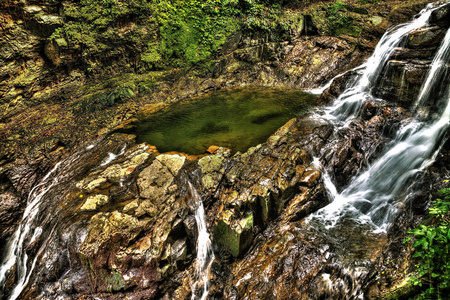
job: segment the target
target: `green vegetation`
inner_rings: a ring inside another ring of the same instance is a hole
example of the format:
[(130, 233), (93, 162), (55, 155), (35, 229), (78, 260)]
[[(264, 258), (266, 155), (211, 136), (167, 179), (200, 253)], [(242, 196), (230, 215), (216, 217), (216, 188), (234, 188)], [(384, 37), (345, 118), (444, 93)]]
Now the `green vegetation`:
[[(448, 294), (450, 287), (450, 255), (449, 251), (450, 231), (450, 217), (449, 213), (450, 205), (450, 187), (439, 191), (440, 196), (444, 196), (444, 200), (438, 199), (435, 201), (429, 211), (429, 215), (433, 218), (430, 225), (421, 225), (417, 228), (409, 231), (413, 236), (415, 241), (413, 245), (414, 251), (413, 257), (418, 259), (418, 263), (416, 266), (418, 273), (417, 277), (411, 277), (410, 281), (415, 285), (423, 288), (423, 291), (414, 299), (448, 299)], [(412, 237), (408, 237), (407, 242), (411, 240)]]
[(98, 56), (106, 52), (109, 56), (126, 54), (135, 66), (137, 71), (157, 70), (189, 66), (208, 59), (225, 43), (227, 36), (238, 30), (245, 32), (256, 31), (271, 31), (275, 29), (286, 30), (289, 25), (279, 21), (285, 5), (297, 5), (308, 3), (308, 0), (287, 1), (283, 0), (134, 0), (127, 1), (118, 0), (82, 0), (75, 2), (64, 2), (62, 9), (65, 20), (62, 27), (56, 29), (51, 36), (51, 40), (66, 41), (68, 48), (81, 54), (85, 61), (87, 73), (95, 73), (96, 65), (90, 62), (89, 57)]
[(379, 4), (385, 0), (360, 0), (356, 3), (363, 5), (368, 4), (375, 4), (375, 5)]
[(350, 35), (348, 36), (358, 37), (361, 30), (355, 23), (349, 15), (350, 8), (348, 4), (338, 0), (327, 7), (326, 15), (328, 22), (328, 30), (330, 35), (337, 36), (341, 34)]

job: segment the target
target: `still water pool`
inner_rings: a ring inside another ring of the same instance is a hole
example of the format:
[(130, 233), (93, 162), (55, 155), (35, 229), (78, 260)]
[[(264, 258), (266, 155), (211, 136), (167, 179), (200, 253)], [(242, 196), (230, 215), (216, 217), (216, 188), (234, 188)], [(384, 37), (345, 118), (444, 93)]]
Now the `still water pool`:
[(174, 104), (163, 110), (151, 115), (148, 119), (141, 120), (137, 127), (137, 142), (145, 142), (157, 147), (161, 153), (172, 151), (182, 152), (190, 154), (203, 154), (209, 146), (214, 145), (230, 148), (232, 152), (245, 151), (249, 148), (263, 142), (288, 120), (305, 112), (315, 104), (316, 96), (299, 90), (290, 89), (253, 87), (215, 92), (205, 96)]

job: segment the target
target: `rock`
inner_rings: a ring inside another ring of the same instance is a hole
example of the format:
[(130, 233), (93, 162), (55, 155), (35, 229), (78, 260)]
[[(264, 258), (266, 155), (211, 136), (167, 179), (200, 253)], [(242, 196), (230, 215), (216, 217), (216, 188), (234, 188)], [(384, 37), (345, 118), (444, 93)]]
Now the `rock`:
[(128, 213), (132, 212), (133, 211), (137, 208), (138, 208), (139, 204), (139, 202), (136, 198), (136, 200), (134, 200), (129, 203), (123, 207), (123, 212)]
[(101, 177), (88, 182), (87, 184), (83, 182), (79, 182), (77, 185), (77, 187), (81, 189), (83, 188), (89, 193), (90, 193), (96, 189), (97, 189), (104, 185), (107, 181), (107, 179), (103, 177)]
[(302, 179), (301, 177), (301, 182), (307, 184), (308, 186), (312, 186), (316, 184), (317, 179), (320, 177), (321, 173), (320, 171), (312, 169), (308, 170), (306, 170), (303, 174)]
[(198, 229), (197, 229), (195, 217), (191, 215), (188, 215), (183, 221), (184, 229), (187, 235), (188, 239), (188, 240), (192, 242), (190, 246), (194, 248), (195, 246), (196, 248), (195, 239), (196, 241), (196, 236), (198, 236)]
[(428, 64), (421, 64), (405, 61), (390, 60), (384, 70), (385, 74), (381, 79), (374, 91), (374, 95), (383, 99), (387, 99), (391, 101), (402, 101), (410, 104), (414, 103), (419, 92), (428, 68)]
[(364, 120), (368, 120), (370, 119), (378, 113), (378, 110), (379, 108), (376, 102), (372, 100), (366, 100), (363, 104), (361, 108), (361, 116)]
[(434, 48), (416, 49), (400, 48), (396, 48), (392, 53), (391, 57), (395, 60), (401, 60), (399, 61), (413, 59), (431, 60), (434, 54), (435, 50)]
[[(301, 233), (290, 226), (286, 226), (277, 228), (276, 233), (274, 231), (267, 237), (261, 237), (259, 242), (260, 246), (254, 249), (241, 260), (237, 262), (227, 282), (227, 286), (234, 286), (239, 297), (247, 297), (257, 299), (263, 299), (268, 295), (273, 295), (281, 299), (289, 299), (293, 294), (302, 295), (303, 288), (319, 271), (324, 256), (307, 241), (303, 238)], [(274, 226), (270, 230), (275, 230)], [(276, 290), (276, 294), (272, 293)]]
[(61, 59), (59, 53), (59, 47), (57, 43), (52, 41), (48, 41), (45, 45), (44, 50), (44, 52), (46, 56), (55, 66), (59, 66), (61, 63)]
[(215, 242), (235, 257), (237, 257), (243, 253), (250, 245), (253, 239), (253, 214), (250, 214), (243, 218), (238, 220), (232, 220), (231, 217), (233, 213), (230, 211), (225, 211), (219, 218), (219, 222), (214, 228), (213, 233)]
[(345, 90), (345, 84), (349, 79), (355, 75), (355, 73), (353, 72), (346, 72), (341, 75), (341, 76), (334, 78), (334, 79), (330, 86), (322, 92), (322, 94), (318, 96), (317, 103), (320, 105), (324, 105), (332, 103), (334, 100), (338, 98), (341, 93)]
[(122, 241), (126, 242), (131, 240), (141, 232), (144, 223), (131, 216), (115, 211), (111, 212), (113, 213), (98, 213), (91, 218), (88, 227), (88, 235), (80, 247), (80, 252), (87, 257), (93, 257), (98, 254), (99, 251), (105, 251), (104, 245), (112, 242), (112, 237), (118, 235), (118, 241)]
[[(291, 120), (264, 143), (231, 157), (228, 151), (220, 149), (196, 162), (177, 155), (158, 155), (147, 146), (134, 146), (108, 164), (101, 166), (105, 154), (119, 153), (123, 145), (132, 143), (133, 137), (123, 138), (119, 148), (114, 145), (112, 131), (130, 132), (132, 125), (119, 121), (135, 116), (141, 105), (155, 105), (220, 88), (252, 84), (281, 85), (309, 88), (323, 84), (339, 72), (352, 68), (365, 57), (377, 39), (378, 30), (391, 25), (386, 17), (393, 5), (390, 1), (380, 4), (381, 10), (374, 14), (370, 5), (351, 11), (352, 20), (356, 20), (355, 14), (367, 14), (370, 38), (363, 32), (360, 38), (323, 36), (327, 29), (326, 4), (319, 3), (308, 14), (286, 9), (281, 18), (290, 24), (299, 25), (280, 35), (275, 32), (249, 37), (243, 32), (238, 32), (222, 50), (225, 55), (208, 63), (206, 71), (195, 69), (182, 76), (178, 70), (147, 73), (118, 84), (134, 84), (126, 91), (127, 101), (104, 106), (85, 96), (87, 78), (94, 84), (98, 77), (104, 90), (106, 74), (115, 85), (115, 74), (135, 73), (140, 64), (122, 50), (119, 39), (113, 55), (104, 50), (100, 55), (67, 46), (66, 39), (55, 39), (45, 52), (46, 31), (33, 33), (21, 21), (24, 5), (10, 6), (7, 2), (1, 10), (0, 65), (1, 131), (8, 138), (0, 139), (1, 159), (11, 160), (31, 148), (41, 149), (45, 155), (61, 146), (68, 152), (77, 150), (76, 144), (85, 143), (97, 134), (107, 134), (101, 144), (73, 159), (59, 179), (65, 184), (50, 190), (39, 216), (47, 221), (43, 236), (25, 247), (29, 256), (39, 253), (35, 270), (23, 294), (25, 298), (44, 299), (81, 296), (114, 299), (189, 298), (189, 281), (195, 272), (192, 263), (196, 232), (195, 220), (188, 208), (183, 173), (190, 171), (201, 178), (200, 192), (207, 197), (207, 221), (223, 254), (213, 264), (212, 288), (214, 298), (320, 298), (332, 298), (325, 286), (327, 279), (343, 282), (331, 288), (337, 298), (352, 295), (351, 285), (358, 286), (344, 270), (337, 265), (332, 247), (302, 225), (305, 217), (327, 203), (328, 199), (318, 168), (312, 164), (312, 156), (317, 157), (336, 178), (337, 187), (345, 186), (352, 175), (378, 155), (387, 137), (393, 133), (407, 113), (390, 102), (366, 102), (361, 117), (356, 119), (344, 130), (338, 130), (329, 123), (305, 116)], [(438, 31), (430, 29), (413, 38), (411, 49), (399, 49), (384, 80), (387, 95), (402, 85), (419, 86), (426, 64), (416, 61), (426, 59), (434, 49), (424, 48)], [(24, 163), (8, 173), (9, 187), (1, 191), (0, 206), (6, 204), (7, 212), (0, 211), (1, 226), (21, 217), (14, 201), (23, 201), (51, 164), (43, 160), (33, 165)], [(48, 7), (28, 8), (34, 27), (52, 28), (57, 25), (56, 10), (49, 1)], [(420, 6), (407, 2), (413, 9), (398, 9), (388, 17), (392, 22), (396, 17), (408, 19)], [(345, 85), (345, 74), (328, 91), (328, 101), (338, 96)], [(57, 53), (67, 72), (55, 72), (57, 61)], [(151, 80), (152, 95), (146, 94), (140, 88)], [(37, 147), (34, 142), (43, 138), (50, 140), (46, 147)], [(54, 58), (53, 64), (44, 63), (43, 55)], [(438, 25), (446, 21), (446, 13), (441, 14)], [(92, 216), (91, 210), (101, 206), (101, 211)], [(359, 278), (364, 284), (369, 281), (362, 274)], [(90, 211), (77, 214), (80, 207)], [(222, 250), (230, 252), (234, 258), (229, 258)]]
[(140, 174), (137, 183), (140, 190), (140, 196), (144, 198), (149, 199), (153, 202), (158, 203), (162, 203), (171, 196), (169, 195), (173, 193), (177, 190), (177, 186), (174, 183), (174, 175), (175, 177), (185, 161), (185, 157), (177, 155), (166, 155), (164, 154), (157, 157), (150, 166), (144, 169)]
[(446, 22), (443, 24), (448, 24), (450, 19), (450, 4), (446, 4), (439, 8), (434, 10), (431, 14), (430, 21), (432, 24), (440, 22)]
[(143, 200), (138, 206), (135, 210), (135, 215), (138, 217), (140, 217), (146, 214), (152, 217), (156, 216), (158, 212), (158, 208), (157, 205), (156, 205), (149, 200)]
[(431, 47), (435, 48), (439, 46), (445, 34), (446, 30), (443, 29), (437, 26), (432, 26), (434, 27), (422, 28), (411, 33), (409, 37), (405, 47), (410, 48), (431, 48)]
[(23, 201), (18, 197), (11, 192), (5, 192), (0, 194), (0, 241), (5, 241), (14, 231), (18, 223), (19, 217), (22, 212), (22, 206), (24, 201)]
[(81, 206), (80, 210), (95, 210), (99, 208), (97, 207), (104, 205), (109, 202), (109, 197), (105, 195), (95, 195), (93, 196), (89, 196), (86, 200), (82, 207)]
[[(203, 185), (206, 189), (212, 189), (220, 179), (220, 176), (224, 174), (223, 166), (223, 162), (225, 157), (219, 153), (220, 154), (206, 156), (200, 159), (198, 163), (202, 171), (203, 175), (201, 180)], [(216, 151), (220, 149), (219, 147)]]
[(182, 261), (186, 260), (187, 256), (187, 241), (185, 237), (184, 239), (180, 239), (174, 242), (174, 243), (172, 246), (172, 259), (175, 261)]
[(179, 173), (178, 172), (184, 164), (186, 159), (184, 156), (176, 155), (171, 155), (163, 154), (156, 157), (157, 161), (158, 160), (171, 171), (172, 175), (175, 176)]
[(205, 151), (211, 154), (215, 154), (213, 153), (215, 152), (221, 147), (213, 145), (211, 146)]

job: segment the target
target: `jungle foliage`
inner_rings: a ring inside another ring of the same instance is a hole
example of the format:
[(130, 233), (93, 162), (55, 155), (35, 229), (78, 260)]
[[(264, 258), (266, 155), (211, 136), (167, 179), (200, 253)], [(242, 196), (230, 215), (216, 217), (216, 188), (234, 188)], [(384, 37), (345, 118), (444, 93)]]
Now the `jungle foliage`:
[(448, 295), (450, 290), (450, 255), (449, 251), (450, 233), (450, 188), (439, 190), (439, 194), (445, 199), (437, 199), (429, 210), (429, 214), (432, 219), (429, 225), (422, 224), (418, 227), (409, 231), (412, 236), (407, 239), (407, 243), (414, 237), (414, 245), (413, 243), (414, 252), (413, 257), (417, 259), (416, 269), (419, 275), (412, 276), (410, 280), (413, 284), (422, 288), (422, 291), (414, 299), (448, 299)]
[[(69, 48), (80, 52), (86, 57), (104, 52), (112, 53), (125, 44), (127, 52), (134, 53), (139, 57), (139, 64), (146, 69), (156, 70), (171, 67), (182, 67), (195, 64), (209, 57), (219, 49), (229, 35), (238, 30), (264, 30), (269, 31), (281, 26), (278, 20), (284, 6), (289, 5), (306, 3), (306, 0), (287, 1), (283, 0), (131, 0), (83, 0), (71, 2), (63, 2), (62, 13), (65, 19), (64, 25), (54, 31), (50, 39), (55, 40), (66, 40)], [(90, 70), (96, 66), (89, 66)]]

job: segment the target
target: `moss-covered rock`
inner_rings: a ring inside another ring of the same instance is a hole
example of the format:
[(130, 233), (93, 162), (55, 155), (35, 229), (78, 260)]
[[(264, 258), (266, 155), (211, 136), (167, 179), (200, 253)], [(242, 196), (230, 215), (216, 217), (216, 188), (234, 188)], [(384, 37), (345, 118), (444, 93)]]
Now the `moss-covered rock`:
[(249, 214), (241, 219), (234, 219), (233, 212), (229, 211), (224, 211), (219, 218), (218, 224), (214, 228), (213, 233), (215, 242), (235, 257), (237, 257), (243, 253), (250, 245), (253, 239), (253, 214)]

